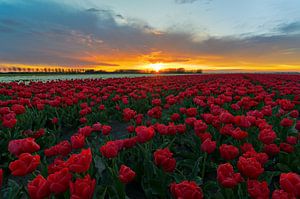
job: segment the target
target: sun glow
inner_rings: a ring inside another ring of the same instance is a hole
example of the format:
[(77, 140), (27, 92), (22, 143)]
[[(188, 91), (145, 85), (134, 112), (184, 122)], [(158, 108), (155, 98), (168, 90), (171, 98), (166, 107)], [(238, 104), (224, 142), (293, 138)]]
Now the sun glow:
[(150, 64), (149, 67), (150, 68), (154, 70), (156, 72), (158, 72), (162, 69), (163, 65), (162, 63), (156, 63), (154, 64)]

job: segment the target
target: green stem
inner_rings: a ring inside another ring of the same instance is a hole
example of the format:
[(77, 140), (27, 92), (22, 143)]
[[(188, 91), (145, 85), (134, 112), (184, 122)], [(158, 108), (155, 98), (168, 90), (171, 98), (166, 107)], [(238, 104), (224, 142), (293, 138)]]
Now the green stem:
[(176, 167), (175, 170), (176, 171), (184, 178), (185, 178), (184, 174), (178, 169)]
[(231, 189), (229, 188), (225, 188), (225, 197), (228, 199), (234, 198), (233, 197), (233, 193)]
[(243, 198), (243, 191), (241, 185), (242, 184), (238, 184), (238, 196), (240, 199)]
[(207, 155), (207, 154), (205, 151), (204, 157), (202, 170), (201, 175), (202, 180), (203, 179), (205, 174), (205, 170)]
[(168, 145), (168, 148), (172, 145), (176, 138), (176, 136), (174, 136), (174, 137)]

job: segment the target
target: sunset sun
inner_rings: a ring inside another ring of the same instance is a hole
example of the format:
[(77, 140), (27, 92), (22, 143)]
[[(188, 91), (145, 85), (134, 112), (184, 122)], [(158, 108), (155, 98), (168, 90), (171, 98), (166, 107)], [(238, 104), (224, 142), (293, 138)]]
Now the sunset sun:
[(155, 70), (153, 71), (158, 72), (162, 69), (163, 65), (162, 63), (154, 63), (156, 64), (151, 64), (150, 63), (149, 68)]

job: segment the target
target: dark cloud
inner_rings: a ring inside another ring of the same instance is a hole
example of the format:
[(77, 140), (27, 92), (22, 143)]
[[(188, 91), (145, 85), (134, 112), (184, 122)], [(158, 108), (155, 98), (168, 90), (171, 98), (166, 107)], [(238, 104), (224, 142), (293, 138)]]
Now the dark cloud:
[(0, 32), (5, 33), (9, 33), (13, 32), (15, 28), (22, 25), (20, 22), (10, 19), (6, 18), (0, 18)]
[(118, 14), (115, 16), (121, 19), (125, 19), (122, 15)]
[(3, 18), (4, 19), (0, 19), (0, 24), (2, 24), (8, 26), (17, 26), (21, 25), (21, 23), (17, 21), (11, 19)]
[[(99, 8), (93, 8), (81, 11), (70, 7), (67, 8), (58, 4), (31, 0), (15, 4), (0, 4), (0, 63), (46, 64), (53, 65), (98, 65), (110, 67), (119, 65), (110, 62), (123, 58), (131, 57), (135, 58), (146, 57), (145, 60), (152, 63), (157, 62), (188, 62), (195, 59), (212, 59), (209, 57), (221, 57), (220, 62), (225, 60), (248, 61), (283, 64), (300, 64), (300, 34), (264, 35), (244, 37), (225, 37), (221, 38), (211, 37), (195, 40), (194, 36), (188, 33), (174, 32), (159, 32), (145, 22), (137, 20), (130, 20), (112, 11)], [(152, 57), (145, 56), (154, 52), (160, 52), (160, 55)], [(111, 57), (109, 61), (104, 57)]]
[[(195, 2), (199, 0), (175, 0), (175, 3), (182, 4), (190, 4)], [(210, 4), (212, 0), (201, 0), (202, 2), (206, 4)]]
[(85, 11), (92, 12), (99, 12), (101, 10), (94, 8), (90, 8)]
[(283, 33), (300, 33), (300, 21), (296, 22), (294, 22), (286, 24), (281, 24), (278, 28), (279, 31)]
[(5, 26), (1, 26), (0, 24), (0, 34), (1, 32), (4, 33), (8, 33), (13, 32), (13, 29)]
[(189, 3), (193, 3), (198, 0), (175, 0), (175, 2), (181, 4)]

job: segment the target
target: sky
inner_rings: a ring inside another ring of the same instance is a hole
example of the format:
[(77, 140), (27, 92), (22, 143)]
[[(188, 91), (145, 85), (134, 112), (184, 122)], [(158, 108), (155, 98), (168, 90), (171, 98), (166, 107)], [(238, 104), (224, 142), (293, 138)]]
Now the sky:
[(184, 67), (186, 69), (201, 69), (208, 71), (300, 71), (300, 0), (294, 0), (47, 0), (0, 0), (0, 67), (7, 67), (15, 66), (24, 67), (49, 67), (92, 68), (97, 70), (136, 69), (152, 69)]

